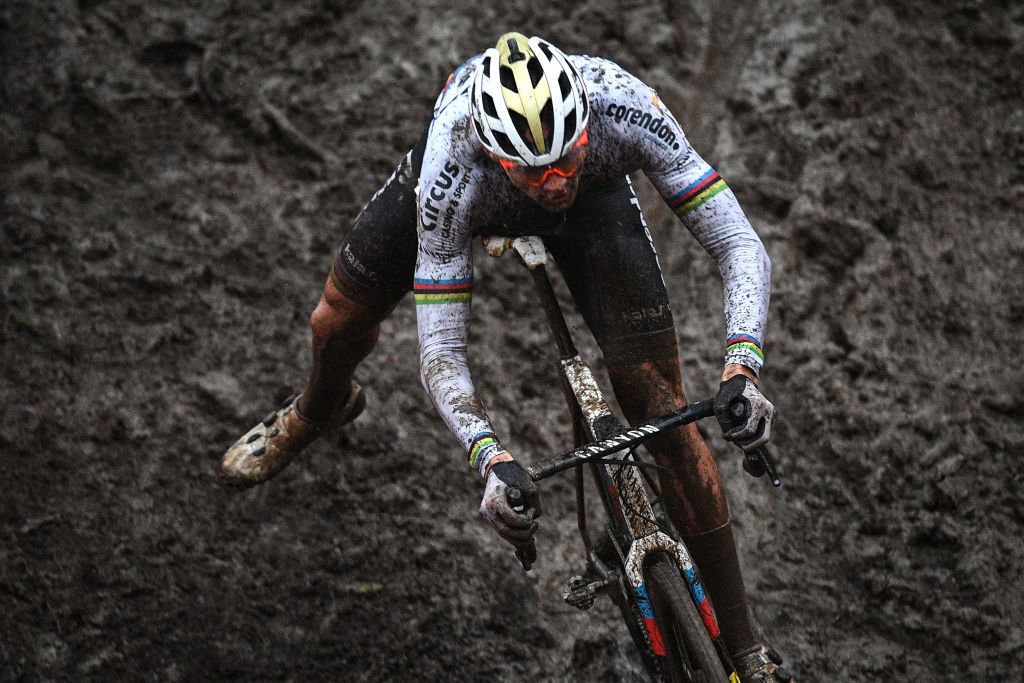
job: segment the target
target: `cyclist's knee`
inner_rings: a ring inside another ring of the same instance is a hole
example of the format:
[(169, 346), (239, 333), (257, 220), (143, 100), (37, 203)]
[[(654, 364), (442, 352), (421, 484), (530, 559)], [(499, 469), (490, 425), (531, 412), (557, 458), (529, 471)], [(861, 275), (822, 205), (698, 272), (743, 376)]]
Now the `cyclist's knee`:
[(609, 365), (608, 370), (617, 398), (628, 419), (632, 422), (657, 416), (674, 410), (685, 404), (679, 370), (678, 360), (671, 358), (620, 365)]
[(650, 439), (645, 445), (659, 463), (671, 469), (678, 477), (713, 483), (721, 480), (717, 465), (711, 452), (695, 425), (687, 425)]
[(375, 341), (379, 328), (379, 317), (366, 306), (355, 301), (338, 292), (328, 280), (317, 305), (310, 316), (310, 328), (318, 346), (355, 341), (371, 337)]
[(330, 306), (322, 296), (309, 319), (310, 326), (314, 339), (324, 343), (342, 335), (345, 327), (344, 314)]

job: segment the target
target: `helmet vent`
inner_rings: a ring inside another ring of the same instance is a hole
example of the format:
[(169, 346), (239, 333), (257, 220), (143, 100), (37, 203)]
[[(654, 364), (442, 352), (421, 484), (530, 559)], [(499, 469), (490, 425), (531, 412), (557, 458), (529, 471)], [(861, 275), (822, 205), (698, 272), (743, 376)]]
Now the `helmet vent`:
[(493, 99), (490, 93), (482, 92), (481, 96), (485, 113), (491, 117), (498, 118), (496, 107)]
[[(529, 142), (531, 138), (529, 124), (526, 118), (516, 111), (510, 109), (508, 113), (513, 122), (519, 137), (528, 142)], [(535, 149), (536, 145), (531, 146)]]
[(542, 127), (548, 131), (554, 130), (553, 100), (550, 97), (542, 108), (540, 114), (541, 123)]
[(513, 73), (510, 67), (502, 65), (499, 70), (501, 85), (513, 92), (518, 92)]
[(537, 87), (543, 75), (543, 70), (538, 61), (536, 60), (531, 60), (527, 63), (527, 67), (531, 82), (533, 87)]
[(479, 121), (475, 118), (473, 119), (478, 137), (483, 142), (486, 138), (485, 134)]
[(548, 44), (544, 42), (538, 42), (539, 47), (548, 59), (548, 60), (552, 60), (553, 56), (550, 49)]
[(558, 81), (559, 90), (563, 97), (567, 94), (571, 92), (570, 87), (570, 83), (568, 77), (563, 71), (559, 76)]
[(565, 141), (572, 140), (576, 132), (576, 117), (575, 112), (571, 112), (566, 115), (564, 120), (565, 126), (564, 139)]
[(502, 151), (508, 155), (514, 157), (518, 156), (518, 153), (508, 136), (504, 133), (496, 130), (491, 130), (492, 134)]

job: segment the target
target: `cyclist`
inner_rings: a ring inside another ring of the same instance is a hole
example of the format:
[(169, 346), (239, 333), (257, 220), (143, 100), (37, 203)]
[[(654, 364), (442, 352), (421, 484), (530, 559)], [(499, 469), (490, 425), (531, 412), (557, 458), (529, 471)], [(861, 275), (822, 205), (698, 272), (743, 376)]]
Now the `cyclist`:
[[(491, 48), (457, 68), (439, 95), (427, 130), (360, 214), (339, 248), (312, 319), (313, 367), (305, 390), (247, 433), (225, 453), (220, 472), (228, 483), (245, 487), (270, 479), (317, 437), (356, 418), (366, 404), (362, 388), (352, 380), (354, 369), (376, 344), (380, 323), (411, 288), (416, 302), (422, 384), (484, 483), (480, 514), (532, 562), (540, 509), (537, 488), (498, 437), (475, 390), (466, 358), (472, 282), (472, 239), (484, 235), (488, 252), (498, 256), (512, 236), (542, 235), (600, 347), (620, 406), (632, 423), (685, 405), (673, 320), (658, 258), (628, 174), (641, 169), (687, 228), (716, 261), (723, 277), (727, 333), (723, 385), (744, 392), (753, 407), (747, 423), (726, 436), (748, 451), (768, 441), (774, 408), (757, 387), (770, 288), (770, 264), (765, 250), (724, 180), (696, 153), (655, 91), (611, 61), (587, 56), (568, 56), (543, 39), (508, 32)], [(776, 666), (755, 634), (748, 609), (721, 474), (695, 425), (649, 440), (650, 452), (674, 475), (663, 479), (669, 513), (701, 570), (742, 681), (776, 681)], [(511, 510), (504, 492), (513, 485), (527, 494), (525, 510)]]

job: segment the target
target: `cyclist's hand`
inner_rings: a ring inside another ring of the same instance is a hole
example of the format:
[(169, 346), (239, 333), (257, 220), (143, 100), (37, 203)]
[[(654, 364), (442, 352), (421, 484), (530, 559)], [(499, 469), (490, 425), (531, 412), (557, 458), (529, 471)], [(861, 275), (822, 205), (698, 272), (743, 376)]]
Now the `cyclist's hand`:
[(736, 374), (720, 384), (719, 392), (715, 400), (715, 412), (727, 440), (734, 442), (745, 452), (751, 452), (764, 445), (771, 439), (771, 425), (775, 411), (773, 404), (763, 396), (754, 382), (743, 374)]
[(540, 515), (539, 492), (526, 470), (512, 460), (496, 463), (488, 475), (479, 515), (494, 526), (499, 535), (516, 547), (517, 554), (526, 570), (536, 560), (536, 551), (534, 535), (538, 527), (536, 519)]

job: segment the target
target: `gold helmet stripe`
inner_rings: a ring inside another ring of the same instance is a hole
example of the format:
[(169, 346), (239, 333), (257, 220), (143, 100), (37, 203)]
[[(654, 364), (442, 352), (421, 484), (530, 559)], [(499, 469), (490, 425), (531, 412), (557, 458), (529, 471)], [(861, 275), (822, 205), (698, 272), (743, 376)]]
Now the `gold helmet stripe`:
[(501, 36), (497, 41), (496, 48), (499, 54), (499, 65), (508, 67), (512, 72), (518, 93), (502, 86), (503, 99), (508, 108), (524, 116), (528, 124), (538, 153), (543, 155), (547, 152), (540, 113), (551, 97), (549, 86), (545, 78), (541, 78), (536, 89), (531, 80), (527, 64), (536, 57), (525, 35), (517, 32), (510, 32)]

